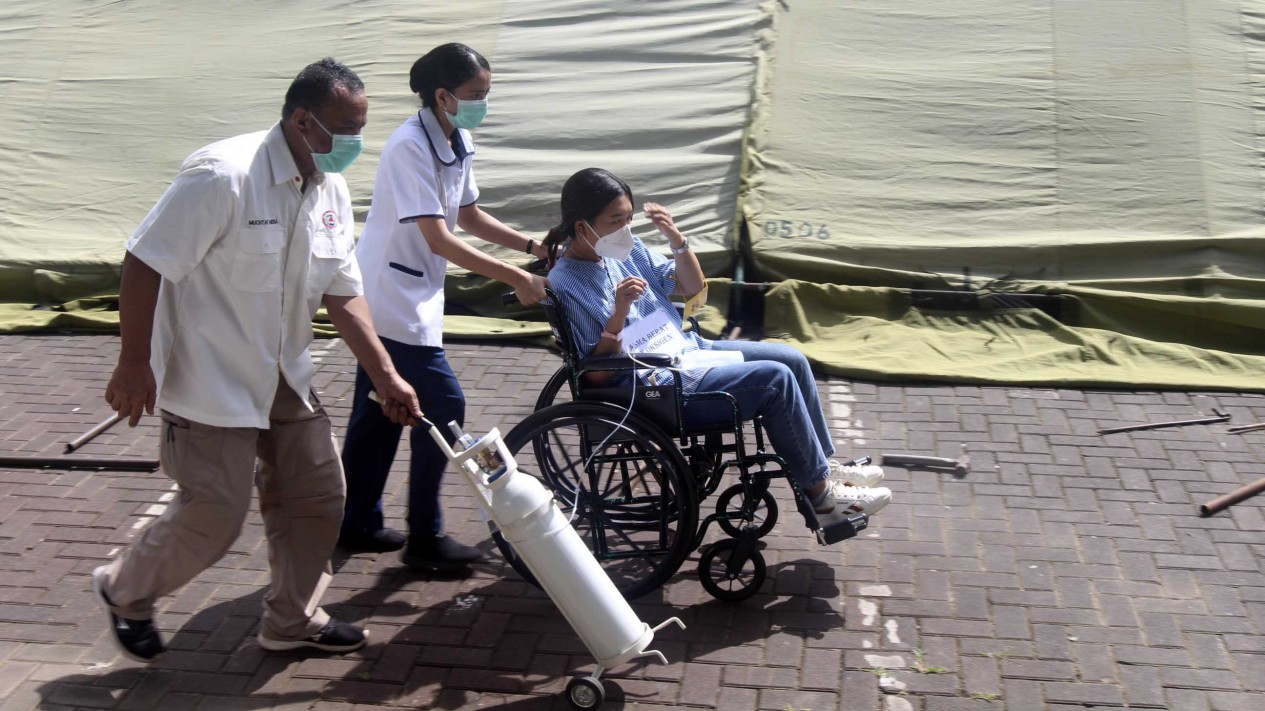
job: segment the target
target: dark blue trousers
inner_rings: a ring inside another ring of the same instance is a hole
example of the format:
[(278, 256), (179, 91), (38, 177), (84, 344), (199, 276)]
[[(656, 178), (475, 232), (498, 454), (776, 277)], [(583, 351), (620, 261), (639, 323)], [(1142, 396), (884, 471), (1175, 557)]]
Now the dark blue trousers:
[[(369, 399), (372, 384), (363, 368), (357, 366), (354, 400), (342, 453), (347, 489), (343, 531), (350, 533), (371, 533), (384, 527), (382, 498), (389, 472), (395, 457), (403, 427), (393, 423), (383, 415), (379, 404)], [(409, 345), (383, 338), (382, 342), (401, 377), (416, 390), (424, 416), (438, 427), (451, 445), (454, 439), (447, 424), (452, 420), (464, 427), (465, 399), (459, 383), (448, 363), (442, 348)], [(407, 524), (411, 535), (420, 536), (432, 535), (443, 530), (439, 497), (442, 475), (449, 462), (424, 427), (415, 427), (410, 431), (410, 457)]]

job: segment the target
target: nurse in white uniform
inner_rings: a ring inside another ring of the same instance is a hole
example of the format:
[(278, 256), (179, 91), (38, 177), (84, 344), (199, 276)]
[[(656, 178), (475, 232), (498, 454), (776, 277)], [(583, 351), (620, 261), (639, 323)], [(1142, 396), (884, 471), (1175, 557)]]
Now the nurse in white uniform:
[[(383, 148), (366, 225), (356, 250), (364, 279), (366, 296), (377, 332), (401, 375), (417, 391), (423, 412), (433, 423), (464, 422), (465, 404), (462, 390), (445, 357), (442, 341), (445, 272), (448, 262), (512, 286), (524, 305), (544, 299), (544, 279), (494, 258), (466, 244), (452, 233), (457, 226), (484, 240), (542, 258), (545, 250), (538, 242), (496, 220), (477, 206), (478, 190), (471, 167), (475, 148), (470, 133), (485, 117), (492, 74), (486, 58), (465, 45), (454, 43), (435, 48), (412, 65), (409, 88), (420, 96), (423, 108), (397, 128)], [(346, 510), (339, 541), (346, 549), (369, 551), (403, 550), (402, 561), (411, 568), (457, 570), (482, 556), (478, 550), (444, 536), (439, 501), (440, 482), (447, 460), (427, 434), (418, 429), (412, 430), (407, 536), (384, 525), (381, 498), (403, 428), (384, 417), (380, 406), (368, 399), (372, 383), (358, 366), (353, 406), (342, 455), (347, 482)]]

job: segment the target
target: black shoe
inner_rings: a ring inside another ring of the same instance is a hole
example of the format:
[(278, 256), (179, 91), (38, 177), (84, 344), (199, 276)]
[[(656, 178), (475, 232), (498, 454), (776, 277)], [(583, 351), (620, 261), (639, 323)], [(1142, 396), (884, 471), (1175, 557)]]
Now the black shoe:
[(322, 629), (312, 636), (299, 640), (278, 640), (267, 637), (261, 629), (257, 637), (259, 645), (268, 651), (284, 651), (305, 648), (311, 648), (331, 652), (350, 652), (365, 646), (369, 635), (368, 631), (350, 624), (331, 619)]
[(361, 532), (343, 531), (339, 536), (338, 545), (346, 549), (359, 552), (389, 552), (399, 550), (404, 547), (407, 537), (399, 531), (391, 528), (382, 528), (372, 532)]
[(477, 548), (460, 543), (442, 533), (431, 536), (411, 536), (400, 560), (408, 567), (421, 570), (453, 571), (462, 569), (484, 558), (483, 553)]
[(151, 620), (133, 620), (120, 617), (111, 611), (111, 604), (103, 589), (107, 566), (100, 566), (92, 572), (92, 590), (106, 614), (115, 644), (124, 655), (136, 661), (147, 663), (153, 661), (166, 651), (160, 635)]

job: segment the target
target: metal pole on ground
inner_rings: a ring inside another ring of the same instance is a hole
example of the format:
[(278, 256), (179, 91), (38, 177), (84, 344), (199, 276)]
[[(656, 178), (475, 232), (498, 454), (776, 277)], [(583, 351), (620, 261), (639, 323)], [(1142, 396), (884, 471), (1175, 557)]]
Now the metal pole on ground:
[(1205, 517), (1210, 516), (1232, 505), (1265, 491), (1265, 477), (1249, 484), (1208, 502), (1200, 506), (1200, 514)]
[(161, 466), (158, 459), (97, 458), (79, 457), (0, 456), (0, 468), (23, 469), (86, 470), (113, 471), (155, 471)]
[(69, 453), (74, 451), (105, 431), (111, 427), (122, 419), (122, 414), (116, 413), (102, 422), (101, 422), (70, 442), (66, 444), (65, 451)]

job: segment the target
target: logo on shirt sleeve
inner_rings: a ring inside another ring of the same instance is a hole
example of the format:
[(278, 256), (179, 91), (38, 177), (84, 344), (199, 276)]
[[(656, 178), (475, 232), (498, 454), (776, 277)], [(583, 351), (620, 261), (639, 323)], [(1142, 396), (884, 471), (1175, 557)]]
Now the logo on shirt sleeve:
[(322, 224), (328, 229), (332, 231), (336, 229), (338, 224), (338, 221), (336, 212), (332, 210), (326, 210), (322, 216)]

